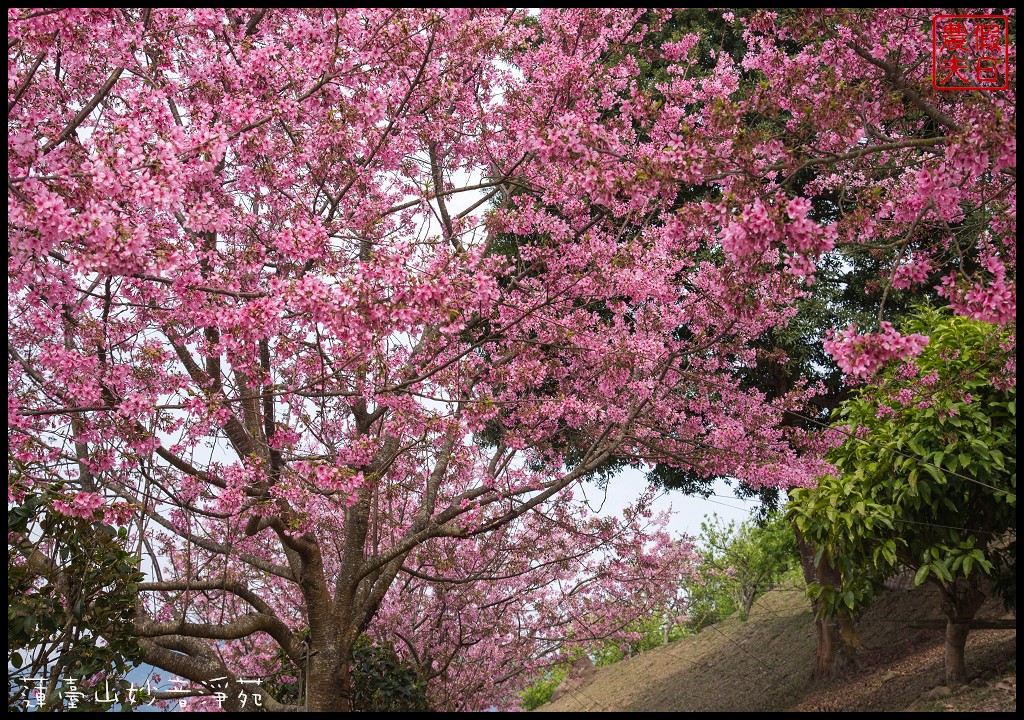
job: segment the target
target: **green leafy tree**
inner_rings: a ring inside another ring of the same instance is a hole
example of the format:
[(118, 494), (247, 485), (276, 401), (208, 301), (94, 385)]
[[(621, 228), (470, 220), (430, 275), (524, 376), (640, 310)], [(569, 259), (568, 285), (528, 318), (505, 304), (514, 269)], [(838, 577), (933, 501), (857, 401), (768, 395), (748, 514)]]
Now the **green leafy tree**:
[(1016, 474), (1015, 469), (1015, 385), (1007, 375), (1008, 339), (1006, 332), (988, 324), (924, 308), (910, 317), (904, 331), (930, 335), (930, 343), (915, 360), (887, 368), (880, 381), (843, 404), (836, 427), (848, 437), (831, 455), (840, 474), (823, 478), (817, 488), (793, 490), (790, 512), (800, 532), (820, 548), (816, 561), (833, 563), (838, 582), (809, 588), (826, 615), (857, 610), (868, 602), (879, 580), (909, 568), (915, 572), (915, 583), (932, 582), (939, 588), (946, 617), (946, 680), (951, 687), (965, 682), (964, 648), (971, 622), (985, 598), (983, 579), (994, 579), (996, 590), (1015, 587)]
[(687, 588), (690, 600), (688, 611), (690, 629), (697, 631), (738, 611), (741, 619), (746, 620), (756, 599), (775, 586), (798, 562), (795, 537), (790, 524), (782, 514), (771, 514), (763, 524), (744, 522), (738, 526), (733, 522), (725, 523), (716, 513), (702, 522), (698, 546), (702, 557), (698, 579)]
[(570, 668), (570, 663), (563, 663), (554, 666), (545, 671), (535, 682), (524, 690), (522, 706), (525, 711), (532, 711), (549, 702), (554, 692), (567, 676)]
[(13, 499), (8, 508), (8, 710), (26, 709), (31, 691), (31, 706), (51, 709), (71, 706), (71, 697), (79, 710), (106, 710), (109, 706), (94, 702), (95, 692), (86, 690), (86, 684), (100, 682), (125, 699), (126, 675), (135, 665), (141, 653), (131, 633), (138, 584), (142, 578), (136, 555), (127, 548), (128, 531), (105, 523), (99, 510), (91, 517), (68, 516), (54, 510), (53, 504), (65, 499), (58, 485), (49, 486), (44, 492), (24, 493), (20, 488), (16, 461), (10, 480)]
[(426, 681), (419, 676), (411, 664), (400, 659), (391, 646), (372, 643), (364, 634), (357, 643), (355, 648), (353, 672), (354, 706), (357, 711), (388, 712), (423, 712), (431, 710), (426, 693)]

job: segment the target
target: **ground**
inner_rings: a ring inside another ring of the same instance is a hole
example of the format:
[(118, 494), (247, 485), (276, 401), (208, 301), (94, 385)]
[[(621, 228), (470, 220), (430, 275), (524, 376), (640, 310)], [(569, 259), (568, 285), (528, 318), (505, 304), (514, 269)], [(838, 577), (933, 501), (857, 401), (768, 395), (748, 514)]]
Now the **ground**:
[[(562, 697), (537, 711), (972, 711), (1016, 711), (1016, 630), (975, 630), (969, 635), (966, 656), (970, 685), (950, 693), (944, 686), (944, 631), (912, 628), (910, 623), (942, 618), (936, 589), (927, 585), (917, 588), (891, 590), (878, 599), (858, 620), (857, 631), (863, 647), (855, 667), (846, 678), (812, 687), (807, 683), (816, 646), (810, 606), (801, 587), (779, 588), (758, 599), (747, 623), (733, 617), (694, 636), (598, 670), (590, 680), (566, 691)], [(990, 599), (978, 614), (980, 618), (1014, 618), (1003, 611), (1000, 601)]]

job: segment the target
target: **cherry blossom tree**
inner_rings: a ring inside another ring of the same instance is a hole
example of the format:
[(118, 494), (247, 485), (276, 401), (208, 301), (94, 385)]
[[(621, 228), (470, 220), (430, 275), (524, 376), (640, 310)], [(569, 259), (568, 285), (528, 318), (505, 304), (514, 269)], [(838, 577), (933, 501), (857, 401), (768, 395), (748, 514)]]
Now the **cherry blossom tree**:
[[(629, 622), (602, 609), (602, 599), (638, 591), (637, 612), (657, 603), (657, 582), (688, 567), (688, 551), (630, 519), (614, 527), (591, 520), (571, 497), (573, 488), (612, 462), (660, 463), (702, 475), (727, 474), (755, 486), (810, 487), (829, 467), (782, 419), (816, 391), (810, 384), (772, 398), (741, 383), (736, 369), (785, 361), (757, 350), (756, 339), (791, 319), (823, 256), (845, 246), (862, 248), (890, 262), (889, 288), (936, 282), (955, 311), (999, 323), (1015, 318), (1015, 109), (1012, 93), (941, 94), (926, 89), (927, 16), (904, 11), (756, 14), (743, 24), (743, 56), (716, 55), (712, 69), (697, 72), (699, 33), (661, 33), (672, 12), (634, 10), (290, 10), (9, 10), (9, 464), (18, 472), (8, 502), (56, 487), (55, 511), (129, 526), (145, 572), (134, 624), (144, 661), (187, 679), (206, 694), (219, 682), (228, 709), (239, 709), (247, 672), (288, 663), (302, 673), (303, 699), (296, 706), (265, 696), (265, 708), (322, 710), (350, 706), (352, 650), (361, 634), (376, 631), (456, 692), (479, 693), (482, 673), (497, 677), (519, 657), (536, 659), (555, 627), (576, 638), (609, 636)], [(841, 329), (828, 346), (851, 373), (868, 372), (884, 357), (913, 353), (921, 341), (883, 329)]]
[[(676, 541), (657, 528), (666, 518), (650, 518), (645, 510), (629, 511), (625, 519), (595, 518), (581, 524), (573, 515), (587, 514), (584, 504), (568, 503), (559, 507), (560, 518), (532, 515), (472, 541), (449, 540), (422, 545), (406, 559), (402, 573), (386, 597), (366, 634), (377, 642), (389, 644), (427, 685), (427, 695), (433, 710), (453, 711), (518, 708), (523, 688), (539, 673), (568, 654), (606, 640), (629, 641), (636, 636), (630, 621), (662, 610), (682, 578), (692, 574), (690, 544)], [(254, 676), (266, 677), (281, 669), (281, 658), (270, 638), (261, 637), (237, 647), (231, 662)], [(287, 613), (298, 604), (286, 600), (276, 611)], [(302, 669), (291, 666), (286, 673), (299, 678)]]

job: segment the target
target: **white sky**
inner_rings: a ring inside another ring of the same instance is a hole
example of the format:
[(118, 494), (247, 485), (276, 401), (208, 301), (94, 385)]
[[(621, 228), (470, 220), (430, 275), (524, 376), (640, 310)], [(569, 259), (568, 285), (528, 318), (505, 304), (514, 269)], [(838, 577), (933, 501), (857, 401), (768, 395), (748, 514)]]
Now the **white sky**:
[[(706, 499), (699, 496), (688, 496), (679, 491), (662, 491), (652, 505), (655, 512), (669, 510), (673, 513), (669, 528), (674, 535), (687, 535), (695, 537), (699, 534), (701, 522), (705, 516), (716, 513), (727, 522), (733, 520), (738, 525), (749, 518), (752, 511), (760, 505), (756, 498), (742, 499), (735, 496), (733, 490), (723, 481), (717, 481), (714, 487), (714, 495)], [(591, 506), (603, 516), (618, 516), (624, 507), (632, 503), (646, 488), (644, 472), (628, 467), (608, 483), (607, 493), (592, 485), (587, 486), (586, 495)]]

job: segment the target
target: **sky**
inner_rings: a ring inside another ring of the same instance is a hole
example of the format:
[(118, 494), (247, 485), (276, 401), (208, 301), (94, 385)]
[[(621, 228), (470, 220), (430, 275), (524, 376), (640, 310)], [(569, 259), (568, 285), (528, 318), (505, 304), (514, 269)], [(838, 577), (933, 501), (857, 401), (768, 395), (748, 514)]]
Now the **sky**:
[[(687, 535), (695, 537), (699, 534), (701, 522), (706, 515), (716, 513), (726, 521), (733, 520), (738, 524), (750, 517), (751, 512), (759, 506), (757, 498), (741, 499), (735, 496), (732, 488), (720, 479), (714, 486), (714, 495), (706, 499), (699, 496), (689, 496), (677, 491), (665, 491), (659, 494), (652, 507), (656, 511), (671, 511), (672, 517), (669, 527), (674, 535)], [(631, 468), (627, 468), (608, 483), (607, 492), (593, 485), (587, 485), (586, 494), (590, 506), (602, 516), (617, 515), (646, 489), (646, 482), (643, 471)]]

